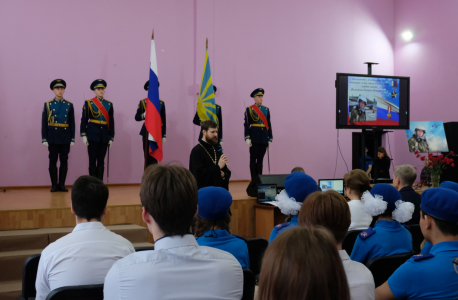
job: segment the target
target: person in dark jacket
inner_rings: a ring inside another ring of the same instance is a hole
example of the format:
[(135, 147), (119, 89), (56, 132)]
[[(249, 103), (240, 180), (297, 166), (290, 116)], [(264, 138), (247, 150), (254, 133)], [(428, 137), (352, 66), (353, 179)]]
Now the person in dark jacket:
[(396, 166), (394, 174), (393, 185), (400, 192), (403, 201), (413, 203), (415, 207), (411, 220), (405, 223), (407, 225), (418, 225), (420, 218), (420, 213), (421, 195), (415, 191), (412, 187), (417, 177), (417, 173), (415, 168), (411, 165), (405, 164), (405, 165)]
[(390, 175), (389, 171), (391, 162), (391, 160), (387, 153), (385, 148), (380, 146), (379, 148), (378, 146), (378, 157), (377, 162), (378, 166), (377, 171), (376, 178), (391, 178)]

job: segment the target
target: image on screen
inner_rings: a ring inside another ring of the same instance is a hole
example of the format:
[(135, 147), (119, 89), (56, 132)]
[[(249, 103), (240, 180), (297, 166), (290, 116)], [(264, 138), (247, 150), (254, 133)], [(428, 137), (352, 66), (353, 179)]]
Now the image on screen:
[(399, 100), (400, 88), (399, 79), (389, 78), (366, 77), (348, 76), (348, 125), (371, 125), (378, 126), (382, 125), (393, 126), (399, 126)]
[(319, 181), (319, 185), (322, 191), (325, 192), (331, 190), (333, 190), (341, 194), (345, 193), (344, 192), (343, 189), (343, 180), (339, 179), (340, 180), (321, 180)]
[(448, 152), (449, 150), (445, 132), (444, 126), (442, 121), (416, 121), (414, 122), (410, 122), (410, 128), (406, 132), (407, 140), (407, 144), (411, 153), (418, 151), (421, 153), (436, 152)]
[(258, 201), (274, 201), (277, 194), (277, 189), (276, 185), (259, 185), (258, 188)]

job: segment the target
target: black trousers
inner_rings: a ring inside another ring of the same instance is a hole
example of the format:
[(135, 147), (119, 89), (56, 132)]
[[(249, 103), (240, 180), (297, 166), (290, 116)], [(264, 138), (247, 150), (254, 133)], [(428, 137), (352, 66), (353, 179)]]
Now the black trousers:
[[(146, 157), (146, 167), (150, 166), (152, 164), (157, 164), (158, 162), (156, 159), (149, 154), (149, 147), (147, 143), (147, 135), (143, 135), (142, 138), (142, 146), (144, 154), (145, 155), (145, 151), (147, 152)], [(143, 157), (145, 158), (145, 156)]]
[(104, 167), (104, 161), (108, 147), (108, 143), (89, 141), (88, 149), (89, 161), (89, 168)]
[(250, 148), (250, 165), (261, 165), (263, 164), (263, 160), (267, 149), (268, 144), (254, 143), (252, 143), (252, 145)]
[(60, 168), (63, 168), (68, 169), (68, 156), (70, 149), (70, 144), (49, 144), (48, 148), (49, 154), (49, 168), (57, 168), (57, 162), (60, 157)]

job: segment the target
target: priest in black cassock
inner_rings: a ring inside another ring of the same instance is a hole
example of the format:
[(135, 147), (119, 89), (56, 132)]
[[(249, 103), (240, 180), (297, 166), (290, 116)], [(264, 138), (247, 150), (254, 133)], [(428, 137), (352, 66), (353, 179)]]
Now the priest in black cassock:
[(204, 187), (211, 186), (223, 187), (223, 188), (228, 189), (231, 172), (227, 166), (227, 159), (218, 142), (218, 128), (217, 123), (211, 120), (203, 121), (201, 125), (202, 138), (196, 146), (192, 149), (190, 157), (189, 169), (196, 179), (197, 183), (199, 189)]

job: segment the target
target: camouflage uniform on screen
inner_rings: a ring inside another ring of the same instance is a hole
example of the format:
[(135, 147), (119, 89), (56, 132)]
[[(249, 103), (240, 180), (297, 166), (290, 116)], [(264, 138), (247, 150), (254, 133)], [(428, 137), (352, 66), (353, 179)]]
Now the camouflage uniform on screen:
[[(412, 152), (418, 151), (422, 153), (430, 152), (429, 146), (425, 136), (426, 132), (425, 128), (420, 125), (415, 127), (415, 132), (412, 137), (408, 140), (409, 151)], [(417, 131), (418, 131), (421, 130), (425, 133), (421, 137), (417, 135)]]
[[(357, 104), (351, 112), (350, 115), (350, 122), (365, 121), (366, 121), (366, 115), (365, 108), (367, 104), (367, 99), (364, 97), (360, 96), (358, 99), (358, 103)], [(365, 104), (363, 108), (360, 107), (360, 102), (362, 102)]]

